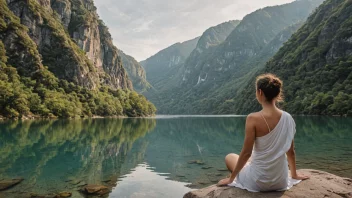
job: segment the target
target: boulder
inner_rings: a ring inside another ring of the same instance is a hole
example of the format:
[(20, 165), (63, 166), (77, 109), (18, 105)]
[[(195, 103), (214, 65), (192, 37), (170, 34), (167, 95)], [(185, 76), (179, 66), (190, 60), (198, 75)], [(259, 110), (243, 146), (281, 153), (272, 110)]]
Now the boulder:
[(1, 180), (0, 183), (0, 191), (3, 190), (9, 189), (10, 188), (18, 184), (23, 181), (23, 178), (14, 178), (16, 179)]
[(108, 187), (101, 185), (90, 184), (85, 186), (81, 189), (82, 194), (83, 193), (89, 195), (96, 195), (101, 196), (106, 194), (110, 192), (110, 189)]
[(215, 185), (210, 186), (206, 188), (192, 191), (184, 195), (184, 198), (229, 198), (233, 197), (250, 198), (257, 198), (255, 197), (268, 198), (280, 197), (289, 198), (303, 197), (312, 198), (321, 198), (325, 197), (338, 198), (344, 197), (345, 198), (352, 198), (352, 179), (340, 177), (326, 172), (316, 170), (304, 169), (297, 172), (310, 176), (310, 179), (301, 182), (289, 190), (281, 192), (265, 192), (255, 193), (244, 190), (234, 187), (219, 187)]

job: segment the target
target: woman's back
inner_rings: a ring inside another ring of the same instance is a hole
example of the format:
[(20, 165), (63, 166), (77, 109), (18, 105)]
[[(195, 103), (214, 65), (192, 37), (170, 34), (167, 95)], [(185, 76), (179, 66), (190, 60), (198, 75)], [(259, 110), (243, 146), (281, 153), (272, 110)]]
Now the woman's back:
[[(274, 125), (270, 125), (268, 121), (263, 120), (268, 123), (269, 127), (265, 124), (267, 127), (267, 132), (262, 136), (256, 137), (252, 154), (252, 160), (244, 169), (238, 177), (238, 182), (243, 184), (242, 186), (238, 186), (246, 189), (250, 191), (259, 191), (282, 190), (287, 189), (288, 177), (288, 165), (285, 154), (289, 149), (295, 133), (295, 125), (291, 115), (281, 110), (281, 115), (278, 122)], [(259, 127), (263, 128), (259, 122), (258, 123)], [(268, 133), (268, 128), (272, 129)], [(273, 129), (269, 128), (272, 126)]]
[(255, 129), (256, 133), (256, 137), (260, 137), (264, 136), (269, 133), (270, 133), (270, 131), (274, 129), (279, 122), (281, 118), (282, 114), (282, 111), (278, 109), (277, 110), (269, 113), (263, 112), (258, 112), (251, 114), (255, 117), (256, 121)]

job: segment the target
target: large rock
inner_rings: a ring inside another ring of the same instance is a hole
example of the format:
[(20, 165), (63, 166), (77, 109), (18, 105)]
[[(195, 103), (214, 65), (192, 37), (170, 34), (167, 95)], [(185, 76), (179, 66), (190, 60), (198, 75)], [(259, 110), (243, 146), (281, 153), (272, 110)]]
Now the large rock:
[(184, 198), (229, 198), (233, 197), (250, 198), (259, 197), (263, 198), (280, 197), (291, 198), (295, 197), (320, 198), (326, 197), (339, 198), (343, 197), (348, 198), (352, 198), (352, 179), (348, 178), (343, 178), (326, 172), (314, 170), (305, 169), (298, 172), (310, 176), (310, 179), (303, 181), (289, 190), (282, 192), (276, 192), (254, 193), (248, 191), (233, 187), (217, 187), (216, 184), (203, 189), (192, 191), (184, 195)]
[(0, 191), (3, 190), (5, 190), (14, 186), (18, 184), (23, 181), (23, 178), (15, 178), (17, 179), (1, 180), (0, 183)]
[(85, 186), (81, 189), (82, 194), (83, 193), (89, 195), (96, 195), (101, 196), (106, 194), (110, 192), (110, 189), (108, 187), (101, 185), (90, 184)]

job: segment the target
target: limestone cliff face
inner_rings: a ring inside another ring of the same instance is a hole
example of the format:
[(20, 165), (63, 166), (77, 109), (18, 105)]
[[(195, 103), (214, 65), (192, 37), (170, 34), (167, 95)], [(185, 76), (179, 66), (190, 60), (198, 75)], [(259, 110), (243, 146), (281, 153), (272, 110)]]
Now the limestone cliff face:
[(108, 74), (103, 76), (101, 80), (104, 84), (111, 85), (117, 88), (128, 88), (132, 89), (132, 83), (128, 80), (126, 71), (123, 69), (121, 58), (118, 53), (118, 49), (114, 45), (110, 34), (103, 21), (100, 20), (93, 2), (92, 0), (52, 0), (51, 5), (52, 9), (58, 13), (62, 22), (68, 31), (71, 37), (81, 49), (85, 51), (87, 56), (98, 70), (99, 71)]
[(107, 28), (96, 13), (96, 8), (92, 0), (39, 0), (21, 1), (7, 0), (8, 6), (13, 13), (20, 18), (22, 24), (28, 27), (31, 39), (37, 44), (39, 53), (42, 55), (43, 65), (47, 66), (57, 77), (73, 82), (79, 85), (93, 89), (100, 87), (102, 85), (107, 85), (115, 89), (120, 88), (124, 88), (133, 89), (132, 84), (128, 78), (127, 74), (122, 65), (121, 59), (118, 53), (117, 48), (113, 45), (111, 36)]
[[(5, 49), (7, 53), (3, 54), (3, 56), (6, 56), (5, 60), (0, 60), (0, 64), (4, 64), (4, 61), (13, 66), (16, 67), (19, 74), (28, 77), (37, 71), (43, 68), (41, 57), (36, 47), (36, 45), (27, 34), (22, 33), (26, 31), (25, 27), (19, 24), (18, 20), (13, 18), (13, 14), (11, 15), (7, 13), (11, 13), (6, 6), (6, 1), (0, 1), (2, 7), (0, 14), (0, 22), (5, 22), (0, 24), (0, 42), (4, 43), (0, 46), (0, 50), (4, 53)], [(15, 23), (11, 20), (18, 21)]]
[(190, 54), (195, 48), (198, 42), (199, 37), (186, 41), (182, 43), (176, 43), (172, 45), (167, 48), (162, 50), (156, 54), (139, 63), (144, 67), (147, 74), (147, 79), (155, 89), (162, 89), (169, 86), (165, 84), (177, 84), (177, 82), (168, 80), (172, 77), (177, 76), (178, 72), (183, 71), (183, 65), (185, 61)]
[(122, 60), (122, 63), (124, 67), (128, 74), (128, 77), (131, 79), (134, 89), (139, 92), (143, 92), (148, 90), (152, 87), (146, 79), (146, 73), (143, 67), (132, 57), (124, 53), (123, 51), (119, 50), (118, 51), (120, 56)]

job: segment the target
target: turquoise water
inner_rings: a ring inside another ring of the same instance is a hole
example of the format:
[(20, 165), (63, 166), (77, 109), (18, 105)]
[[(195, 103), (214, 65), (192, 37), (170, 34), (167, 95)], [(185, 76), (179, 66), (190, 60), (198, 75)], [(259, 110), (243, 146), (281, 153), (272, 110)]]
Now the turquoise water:
[[(204, 187), (215, 183), (229, 173), (225, 169), (223, 160), (225, 155), (232, 152), (239, 153), (241, 149), (244, 136), (245, 117), (179, 117), (175, 116), (167, 117), (162, 116), (154, 119), (102, 119), (80, 120), (24, 121), (0, 122), (0, 180), (5, 178), (24, 177), (24, 181), (15, 187), (0, 193), (0, 197), (27, 197), (29, 193), (44, 194), (65, 191), (73, 192), (73, 197), (84, 197), (78, 191), (84, 184), (102, 184), (112, 188), (109, 197), (180, 197), (189, 190)], [(352, 178), (352, 119), (337, 117), (295, 117), (297, 126), (296, 143), (297, 163), (299, 168), (311, 168), (327, 171), (342, 176)]]

